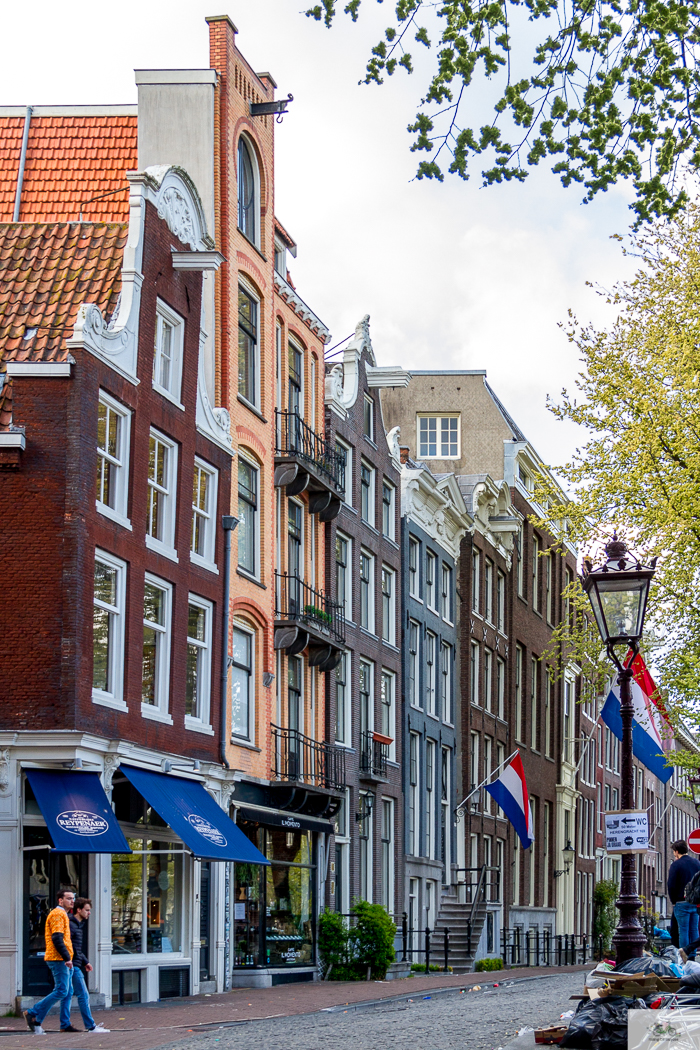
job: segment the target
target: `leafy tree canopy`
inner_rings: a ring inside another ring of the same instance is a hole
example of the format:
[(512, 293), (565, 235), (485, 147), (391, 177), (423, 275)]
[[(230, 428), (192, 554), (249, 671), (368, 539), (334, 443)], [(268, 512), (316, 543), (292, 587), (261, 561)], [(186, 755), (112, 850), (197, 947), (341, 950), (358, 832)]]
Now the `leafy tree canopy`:
[[(638, 220), (674, 215), (687, 203), (681, 175), (700, 166), (700, 112), (698, 50), (700, 43), (700, 0), (398, 0), (383, 38), (372, 48), (363, 83), (379, 83), (399, 70), (413, 72), (413, 47), (429, 48), (434, 63), (410, 133), (415, 137), (410, 149), (427, 156), (418, 163), (417, 178), (443, 179), (446, 170), (467, 179), (471, 159), (477, 155), (486, 166), (482, 173), (485, 185), (526, 178), (528, 168), (549, 157), (564, 186), (581, 183), (586, 203), (622, 179), (631, 180), (637, 197), (633, 207)], [(468, 125), (477, 101), (475, 93), (483, 76), (494, 83), (496, 98), (493, 119), (479, 128)], [(337, 15), (338, 0), (322, 0), (305, 13), (331, 27)], [(348, 0), (342, 10), (355, 21), (361, 13), (361, 0)]]
[[(575, 494), (570, 504), (543, 474), (539, 479), (538, 500), (546, 509), (541, 524), (558, 534), (595, 547), (615, 528), (639, 557), (659, 557), (647, 614), (651, 644), (656, 645), (655, 662), (676, 712), (700, 726), (700, 422), (700, 206), (689, 203), (687, 210), (669, 221), (659, 222), (634, 236), (626, 252), (636, 254), (640, 264), (633, 279), (601, 294), (617, 309), (617, 321), (606, 331), (570, 319), (567, 336), (579, 349), (583, 367), (577, 382), (579, 398), (564, 391), (560, 404), (549, 404), (554, 414), (585, 426), (590, 436), (561, 472)], [(588, 667), (594, 666), (596, 647), (589, 648)]]

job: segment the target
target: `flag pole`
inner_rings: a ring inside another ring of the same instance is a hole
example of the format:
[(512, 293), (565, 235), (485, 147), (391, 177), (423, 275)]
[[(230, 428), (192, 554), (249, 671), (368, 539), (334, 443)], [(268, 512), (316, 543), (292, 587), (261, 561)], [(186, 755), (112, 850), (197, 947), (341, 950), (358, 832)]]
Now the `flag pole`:
[(455, 809), (455, 814), (459, 813), (472, 796), (476, 794), (481, 788), (485, 786), (492, 776), (505, 766), (519, 753), (519, 749), (516, 749), (513, 753), (487, 775), (484, 780), (471, 791)]

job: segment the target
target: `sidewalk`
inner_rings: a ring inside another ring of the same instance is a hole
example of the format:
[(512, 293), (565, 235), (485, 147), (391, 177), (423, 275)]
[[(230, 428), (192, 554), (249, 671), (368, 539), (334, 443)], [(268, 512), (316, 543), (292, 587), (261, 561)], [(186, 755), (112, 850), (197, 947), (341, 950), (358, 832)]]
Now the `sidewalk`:
[[(38, 1046), (43, 1050), (75, 1050), (87, 1046), (105, 1050), (152, 1050), (203, 1033), (249, 1021), (311, 1013), (326, 1009), (347, 1007), (400, 997), (429, 995), (441, 989), (468, 989), (477, 984), (483, 989), (518, 978), (543, 976), (569, 972), (585, 972), (591, 967), (582, 966), (522, 968), (482, 974), (472, 973), (460, 976), (422, 976), (387, 982), (314, 982), (282, 985), (265, 989), (236, 989), (220, 995), (200, 996), (94, 1012), (95, 1020), (111, 1029), (111, 1034), (93, 1036), (86, 1033), (66, 1034), (58, 1032), (58, 1012), (52, 1012), (47, 1019), (48, 1036), (33, 1036), (20, 1019), (5, 1018), (6, 1027), (0, 1027), (0, 1050), (20, 1050)], [(74, 1010), (71, 1021), (81, 1028), (80, 1014)]]

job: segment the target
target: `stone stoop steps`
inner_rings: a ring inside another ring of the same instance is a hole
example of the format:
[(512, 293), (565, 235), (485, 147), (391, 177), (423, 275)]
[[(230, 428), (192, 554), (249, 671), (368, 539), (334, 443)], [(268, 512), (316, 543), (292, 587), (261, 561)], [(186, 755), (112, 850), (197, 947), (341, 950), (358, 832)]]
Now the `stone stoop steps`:
[(449, 897), (443, 897), (431, 940), (431, 963), (444, 964), (444, 928), (449, 929), (449, 949), (448, 964), (455, 974), (473, 972), (476, 953), (486, 919), (487, 907), (485, 902), (478, 902), (475, 909), (471, 935), (471, 952), (469, 948), (468, 924), (472, 907), (471, 903), (461, 903)]

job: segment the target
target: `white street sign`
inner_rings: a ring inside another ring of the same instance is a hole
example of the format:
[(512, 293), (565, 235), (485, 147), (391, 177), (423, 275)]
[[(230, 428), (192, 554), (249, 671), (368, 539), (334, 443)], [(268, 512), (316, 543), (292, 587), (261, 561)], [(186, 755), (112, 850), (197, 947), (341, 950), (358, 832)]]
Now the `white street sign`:
[(619, 811), (605, 814), (606, 849), (608, 853), (645, 852), (649, 849), (649, 828), (648, 813), (644, 811)]

